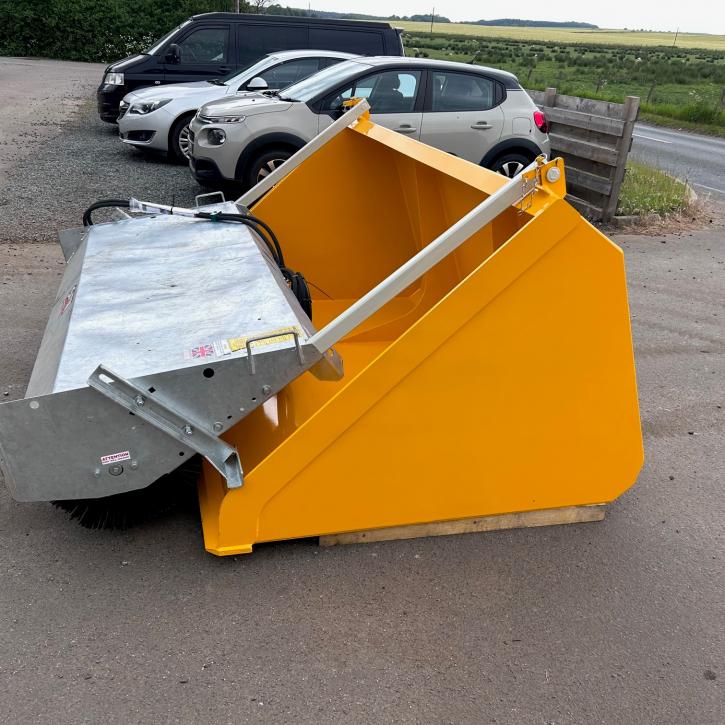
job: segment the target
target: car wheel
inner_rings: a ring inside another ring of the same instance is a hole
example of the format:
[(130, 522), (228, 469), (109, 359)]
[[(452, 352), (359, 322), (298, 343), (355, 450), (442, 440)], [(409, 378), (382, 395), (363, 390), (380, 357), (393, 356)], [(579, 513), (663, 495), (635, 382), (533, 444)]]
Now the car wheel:
[(512, 178), (522, 171), (523, 169), (531, 163), (531, 159), (523, 154), (517, 153), (510, 153), (499, 157), (490, 165), (490, 169), (507, 177)]
[(177, 119), (171, 129), (169, 137), (169, 155), (184, 163), (188, 163), (191, 150), (191, 145), (189, 137), (189, 124), (194, 114), (187, 114)]
[(246, 182), (249, 189), (261, 181), (293, 155), (293, 151), (286, 149), (271, 149), (260, 154), (250, 165), (248, 169)]

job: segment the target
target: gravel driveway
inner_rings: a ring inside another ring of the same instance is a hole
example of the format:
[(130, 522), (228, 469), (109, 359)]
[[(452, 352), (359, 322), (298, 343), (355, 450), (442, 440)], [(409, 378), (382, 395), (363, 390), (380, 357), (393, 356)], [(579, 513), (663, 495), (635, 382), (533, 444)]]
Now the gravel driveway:
[(99, 64), (77, 63), (31, 58), (0, 58), (0, 186), (7, 183), (6, 171), (12, 166), (23, 161), (44, 145), (47, 138), (60, 132), (63, 126), (80, 105), (85, 104), (92, 91), (99, 83), (104, 66)]
[[(0, 161), (6, 177), (3, 182), (0, 176), (0, 242), (30, 242), (55, 241), (59, 229), (80, 226), (83, 211), (98, 198), (138, 198), (187, 206), (193, 204), (194, 196), (203, 192), (191, 176), (186, 166), (169, 162), (159, 156), (148, 157), (122, 144), (117, 137), (117, 127), (98, 120), (93, 94), (104, 67), (99, 65), (18, 59), (0, 59), (0, 85), (5, 79), (13, 92), (9, 104), (0, 105), (0, 124), (8, 123), (0, 148), (4, 149)], [(49, 86), (57, 83), (52, 94), (46, 93), (43, 75), (54, 69)], [(27, 136), (32, 137), (34, 146), (31, 152), (22, 145)], [(67, 92), (73, 100), (59, 105), (58, 97)], [(37, 95), (28, 103), (24, 97), (34, 89)], [(19, 78), (23, 80), (23, 94), (18, 91)], [(59, 69), (69, 66), (67, 78)], [(61, 76), (67, 79), (64, 84), (57, 80)]]

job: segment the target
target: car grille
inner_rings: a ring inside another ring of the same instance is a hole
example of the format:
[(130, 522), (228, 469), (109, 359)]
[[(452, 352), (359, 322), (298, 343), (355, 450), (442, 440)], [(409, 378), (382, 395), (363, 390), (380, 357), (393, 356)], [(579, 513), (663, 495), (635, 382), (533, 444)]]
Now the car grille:
[(119, 106), (119, 112), (118, 119), (122, 119), (125, 114), (130, 106), (130, 104), (122, 101)]

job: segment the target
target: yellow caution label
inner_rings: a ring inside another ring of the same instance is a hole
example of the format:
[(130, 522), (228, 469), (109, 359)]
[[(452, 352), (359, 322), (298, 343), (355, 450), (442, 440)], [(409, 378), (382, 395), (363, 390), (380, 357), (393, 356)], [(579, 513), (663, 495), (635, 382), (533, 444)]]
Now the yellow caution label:
[(303, 336), (303, 330), (298, 326), (294, 326), (257, 333), (242, 337), (230, 338), (227, 342), (232, 352), (235, 352), (246, 348), (248, 340), (252, 340), (250, 347), (261, 347), (294, 340), (294, 333), (296, 332), (298, 336)]

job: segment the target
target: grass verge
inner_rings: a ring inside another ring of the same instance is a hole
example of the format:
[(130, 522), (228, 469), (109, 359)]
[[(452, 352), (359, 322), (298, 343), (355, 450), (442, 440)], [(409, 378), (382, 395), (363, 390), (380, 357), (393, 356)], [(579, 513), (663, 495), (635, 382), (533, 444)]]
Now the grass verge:
[(686, 184), (662, 171), (630, 160), (627, 165), (627, 171), (621, 190), (617, 214), (627, 216), (641, 216), (654, 215), (662, 217), (683, 212), (689, 203), (689, 194)]
[(679, 119), (675, 119), (655, 113), (650, 112), (640, 111), (638, 120), (643, 122), (665, 127), (686, 130), (696, 133), (725, 138), (725, 126), (696, 122), (687, 121)]

